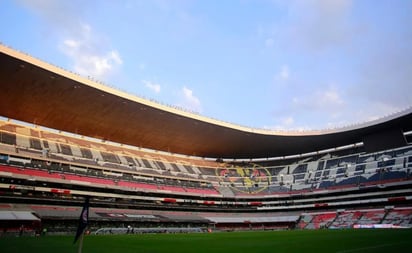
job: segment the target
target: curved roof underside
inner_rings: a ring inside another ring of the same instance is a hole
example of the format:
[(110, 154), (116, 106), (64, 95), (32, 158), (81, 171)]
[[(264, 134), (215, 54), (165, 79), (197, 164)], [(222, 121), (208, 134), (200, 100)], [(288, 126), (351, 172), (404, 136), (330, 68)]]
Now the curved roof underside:
[(105, 140), (146, 148), (174, 153), (215, 158), (259, 158), (283, 156), (305, 153), (358, 143), (362, 141), (363, 136), (394, 128), (404, 131), (412, 131), (412, 109), (407, 110), (376, 121), (339, 129), (301, 132), (284, 132), (253, 129), (215, 120), (159, 104), (119, 91), (44, 62), (0, 44), (0, 116), (6, 117), (56, 129)]

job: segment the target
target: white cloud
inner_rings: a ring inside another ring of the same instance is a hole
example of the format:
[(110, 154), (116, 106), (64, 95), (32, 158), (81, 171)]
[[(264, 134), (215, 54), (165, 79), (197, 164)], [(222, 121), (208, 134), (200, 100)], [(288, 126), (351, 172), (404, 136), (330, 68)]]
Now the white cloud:
[(274, 39), (272, 38), (267, 38), (265, 41), (265, 46), (271, 48), (269, 47), (273, 47), (274, 43)]
[(108, 50), (110, 51), (99, 50), (95, 37), (90, 26), (86, 24), (81, 26), (81, 33), (77, 34), (77, 38), (74, 34), (69, 38), (65, 39), (60, 47), (61, 51), (73, 62), (73, 68), (75, 72), (85, 76), (91, 76), (99, 79), (103, 79), (113, 71), (113, 69), (122, 64), (122, 60), (119, 54), (116, 50)]
[(187, 109), (192, 111), (201, 112), (201, 103), (199, 99), (194, 95), (192, 90), (184, 86), (181, 91), (183, 96), (182, 106)]
[(309, 51), (321, 51), (339, 46), (350, 40), (353, 30), (348, 20), (351, 20), (348, 18), (352, 5), (352, 0), (291, 0), (287, 1), (274, 1), (278, 7), (284, 7), (286, 15), (280, 24), (274, 27), (273, 26), (265, 27), (263, 33), (270, 37), (276, 34), (276, 38), (281, 38), (275, 42), (280, 43), (280, 47), (284, 49), (288, 49), (293, 52), (299, 51), (305, 53)]
[(144, 71), (146, 68), (146, 64), (142, 63), (141, 62), (138, 66), (139, 71)]
[(75, 33), (79, 24), (78, 23), (78, 17), (84, 9), (79, 6), (75, 1), (65, 1), (43, 0), (18, 0), (20, 4), (46, 21), (46, 27), (49, 26), (48, 28), (53, 27), (53, 31), (65, 32), (69, 30), (71, 33)]
[(323, 90), (318, 90), (311, 94), (303, 94), (299, 97), (295, 97), (291, 100), (293, 104), (300, 109), (318, 110), (322, 110), (327, 111), (334, 110), (339, 107), (345, 104), (345, 103), (341, 95), (335, 87), (329, 87)]
[(269, 127), (264, 127), (264, 129), (274, 130), (283, 131), (306, 131), (311, 130), (309, 127), (305, 126), (298, 126), (296, 121), (294, 117), (289, 115), (289, 116), (284, 117), (276, 119), (277, 123), (275, 126)]
[(122, 64), (122, 59), (120, 57), (119, 53), (117, 51), (113, 50), (110, 53), (111, 58), (110, 56), (110, 58), (117, 64)]
[(387, 116), (393, 113), (398, 112), (404, 109), (404, 108), (397, 107), (383, 102), (374, 102), (365, 107), (358, 108), (358, 109), (352, 116), (359, 120), (356, 122), (364, 122), (376, 120), (383, 117)]
[(85, 8), (80, 7), (79, 2), (75, 1), (32, 0), (21, 0), (20, 3), (30, 11), (34, 13), (40, 17), (44, 23), (43, 29), (47, 32), (49, 40), (54, 37), (60, 50), (68, 57), (72, 65), (72, 70), (82, 75), (94, 77), (98, 79), (103, 80), (118, 66), (122, 65), (122, 59), (117, 51), (109, 48), (107, 41), (101, 36), (95, 33), (90, 25), (82, 21), (82, 16), (86, 17)]
[(342, 105), (344, 102), (337, 90), (332, 89), (328, 89), (330, 90), (321, 91), (317, 93), (316, 93), (314, 98), (318, 106), (321, 107), (336, 105)]
[(290, 116), (282, 119), (281, 120), (282, 125), (287, 126), (291, 126), (294, 122), (294, 118)]
[(347, 22), (347, 18), (351, 5), (352, 0), (337, 0), (333, 1), (325, 0), (314, 0), (310, 1), (298, 1), (298, 5), (295, 14), (298, 14), (295, 21), (298, 28), (294, 31), (294, 36), (298, 37), (300, 42), (312, 49), (322, 50), (339, 45), (347, 41), (350, 37), (351, 29)]
[(282, 80), (286, 80), (289, 79), (289, 67), (287, 65), (283, 65), (280, 71), (279, 76)]
[(78, 41), (75, 41), (73, 40), (68, 39), (64, 41), (64, 44), (69, 48), (78, 48), (79, 46), (79, 45)]
[[(412, 19), (405, 13), (401, 14), (389, 7), (385, 12), (389, 18), (381, 21), (378, 16), (371, 15), (358, 17), (360, 4), (356, 1), (346, 0), (331, 1), (327, 0), (292, 0), (288, 1), (276, 1), (278, 7), (285, 7), (285, 17), (276, 25), (262, 25), (259, 34), (263, 39), (272, 37), (276, 38), (274, 48), (279, 55), (286, 55), (281, 59), (297, 69), (291, 74), (289, 72), (288, 88), (293, 91), (293, 95), (277, 95), (277, 101), (284, 101), (277, 104), (274, 115), (280, 124), (282, 118), (294, 113), (296, 125), (309, 122), (319, 128), (326, 126), (339, 126), (373, 120), (411, 105), (412, 97), (410, 80), (412, 79), (412, 50), (409, 42), (412, 38), (410, 26), (406, 25)], [(338, 84), (333, 84), (328, 87), (323, 86), (330, 80), (339, 80)], [(277, 71), (275, 78), (279, 83), (282, 71)], [(380, 3), (377, 9), (384, 7), (386, 3)], [(299, 56), (298, 60), (294, 59), (295, 54)], [(280, 94), (281, 89), (275, 90)]]
[(142, 80), (142, 83), (148, 88), (156, 93), (160, 93), (161, 89), (161, 85), (160, 84), (145, 80)]
[(352, 117), (346, 113), (348, 109), (352, 109), (345, 100), (344, 95), (334, 84), (326, 87), (313, 90), (309, 87), (305, 87), (305, 89), (295, 91), (294, 96), (283, 100), (285, 101), (284, 108), (275, 111), (273, 115), (277, 126), (282, 129), (298, 130), (317, 129), (324, 128), (326, 123), (321, 122), (341, 122), (343, 117)]

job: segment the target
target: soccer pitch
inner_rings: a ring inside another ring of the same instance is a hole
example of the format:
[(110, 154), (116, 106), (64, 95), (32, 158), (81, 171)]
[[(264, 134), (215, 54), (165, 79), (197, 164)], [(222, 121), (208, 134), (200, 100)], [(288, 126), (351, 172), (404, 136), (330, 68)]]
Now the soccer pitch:
[[(326, 252), (347, 253), (392, 252), (412, 252), (412, 229), (393, 230), (381, 229), (364, 230), (315, 230), (260, 232), (236, 232), (193, 234), (146, 234), (124, 235), (92, 235), (84, 237), (83, 253), (170, 253), (174, 252), (185, 253), (220, 253), (242, 252), (257, 253), (262, 252), (291, 253), (296, 252), (305, 253), (314, 252), (319, 253)], [(31, 253), (64, 253), (77, 252), (78, 245), (73, 245), (74, 236), (47, 236), (38, 238), (30, 237), (6, 237), (0, 238), (0, 253), (20, 253), (24, 252)]]

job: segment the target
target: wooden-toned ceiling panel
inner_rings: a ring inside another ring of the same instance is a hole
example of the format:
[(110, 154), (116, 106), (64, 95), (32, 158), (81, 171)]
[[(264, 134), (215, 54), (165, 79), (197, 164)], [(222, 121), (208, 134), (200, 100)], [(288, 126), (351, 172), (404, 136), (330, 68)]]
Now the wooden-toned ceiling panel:
[(375, 125), (333, 133), (308, 135), (281, 135), (256, 133), (252, 131), (242, 130), (211, 122), (169, 109), (158, 106), (153, 106), (150, 102), (122, 95), (61, 70), (43, 63), (33, 58), (27, 57), (0, 46), (0, 116), (7, 117), (56, 129), (140, 147), (183, 154), (220, 158), (254, 158), (292, 155), (356, 143), (362, 140), (362, 136), (371, 132), (393, 127), (412, 130), (412, 110), (400, 117), (383, 122)]

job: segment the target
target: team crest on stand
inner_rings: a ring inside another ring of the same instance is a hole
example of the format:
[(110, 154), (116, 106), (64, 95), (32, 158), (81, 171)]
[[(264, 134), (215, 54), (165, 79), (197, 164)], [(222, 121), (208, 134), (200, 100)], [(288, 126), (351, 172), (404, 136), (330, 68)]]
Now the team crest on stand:
[(246, 167), (233, 166), (229, 168), (217, 169), (216, 174), (221, 182), (221, 184), (227, 185), (234, 190), (239, 192), (248, 193), (258, 193), (268, 188), (271, 182), (270, 172), (266, 169), (258, 166)]

